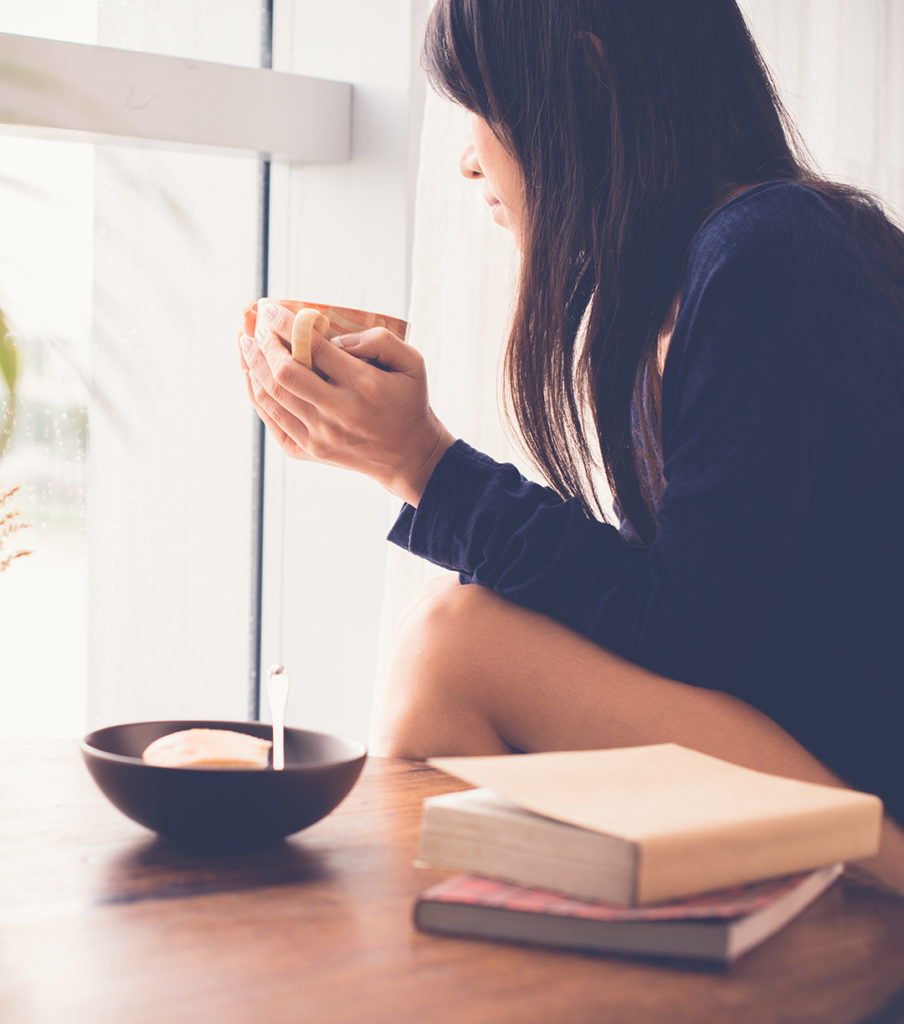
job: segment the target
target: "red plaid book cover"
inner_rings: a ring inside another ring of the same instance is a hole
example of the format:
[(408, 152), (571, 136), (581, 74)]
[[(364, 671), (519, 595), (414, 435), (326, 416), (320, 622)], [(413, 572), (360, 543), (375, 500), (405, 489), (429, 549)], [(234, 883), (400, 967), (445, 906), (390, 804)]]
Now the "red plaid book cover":
[(524, 887), (476, 875), (460, 875), (452, 877), (426, 890), (421, 897), (435, 901), (492, 907), (564, 917), (586, 918), (604, 921), (643, 921), (705, 919), (732, 919), (742, 917), (766, 907), (791, 891), (806, 877), (807, 872), (662, 904), (633, 907), (572, 899), (557, 893)]

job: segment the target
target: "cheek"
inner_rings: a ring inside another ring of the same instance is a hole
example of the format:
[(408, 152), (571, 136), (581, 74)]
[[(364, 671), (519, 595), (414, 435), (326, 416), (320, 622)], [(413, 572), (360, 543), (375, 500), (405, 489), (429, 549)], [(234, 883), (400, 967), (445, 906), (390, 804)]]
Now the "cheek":
[(504, 149), (499, 145), (496, 151), (491, 154), (492, 180), (496, 187), (497, 197), (511, 209), (519, 209), (523, 200), (523, 186), (520, 168), (514, 158)]
[(497, 196), (507, 209), (509, 221), (511, 226), (520, 219), (524, 200), (524, 195), (522, 179), (518, 169), (509, 163), (498, 168), (497, 185)]
[(505, 189), (508, 197), (509, 205), (520, 210), (523, 200), (523, 189), (521, 177), (516, 167), (510, 166), (507, 170), (505, 181)]

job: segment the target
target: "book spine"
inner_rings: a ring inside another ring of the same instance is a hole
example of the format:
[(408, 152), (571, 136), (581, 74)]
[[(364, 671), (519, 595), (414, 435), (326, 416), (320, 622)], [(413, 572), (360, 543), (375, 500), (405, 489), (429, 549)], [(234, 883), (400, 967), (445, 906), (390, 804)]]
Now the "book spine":
[(505, 907), (489, 907), (420, 899), (415, 906), (413, 917), (415, 926), (420, 930), (454, 938), (514, 943), (518, 945), (636, 956), (671, 957), (683, 960), (723, 963), (735, 957), (729, 951), (730, 923), (723, 921), (603, 922), (574, 918), (564, 919), (538, 913), (508, 911)]

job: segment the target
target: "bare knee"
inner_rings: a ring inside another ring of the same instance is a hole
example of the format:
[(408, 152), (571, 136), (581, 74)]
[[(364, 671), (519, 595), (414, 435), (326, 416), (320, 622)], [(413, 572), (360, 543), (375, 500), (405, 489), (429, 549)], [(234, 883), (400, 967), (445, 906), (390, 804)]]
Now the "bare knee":
[(394, 637), (386, 696), (382, 710), (378, 752), (388, 756), (420, 759), (442, 753), (499, 753), (508, 749), (495, 735), (482, 708), (477, 668), (480, 660), (474, 647), (479, 646), (480, 623), (488, 600), (499, 600), (481, 587), (460, 585), (457, 580), (443, 580), (430, 583), (402, 615)]
[(442, 713), (440, 708), (454, 696), (453, 690), (462, 673), (459, 663), (465, 656), (463, 650), (468, 631), (461, 628), (462, 599), (467, 589), (455, 580), (443, 579), (429, 583), (404, 611), (396, 628), (390, 661), (388, 684), (382, 715), (382, 752), (394, 757), (423, 758), (435, 752), (427, 748), (426, 739), (436, 728), (435, 718)]

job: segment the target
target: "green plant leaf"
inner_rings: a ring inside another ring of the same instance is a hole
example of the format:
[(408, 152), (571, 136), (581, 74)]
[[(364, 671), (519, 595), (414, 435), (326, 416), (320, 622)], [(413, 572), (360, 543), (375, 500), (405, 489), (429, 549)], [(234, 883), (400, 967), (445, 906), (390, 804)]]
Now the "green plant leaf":
[(0, 423), (0, 456), (1, 458), (10, 440), (15, 416), (16, 396), (16, 385), (19, 367), (19, 358), (14, 339), (9, 331), (6, 318), (0, 309), (0, 375), (5, 383), (9, 393), (8, 402), (3, 403), (6, 407)]
[(3, 378), (9, 391), (11, 398), (14, 397), (19, 365), (18, 352), (13, 338), (9, 331), (5, 316), (0, 309), (0, 374)]

